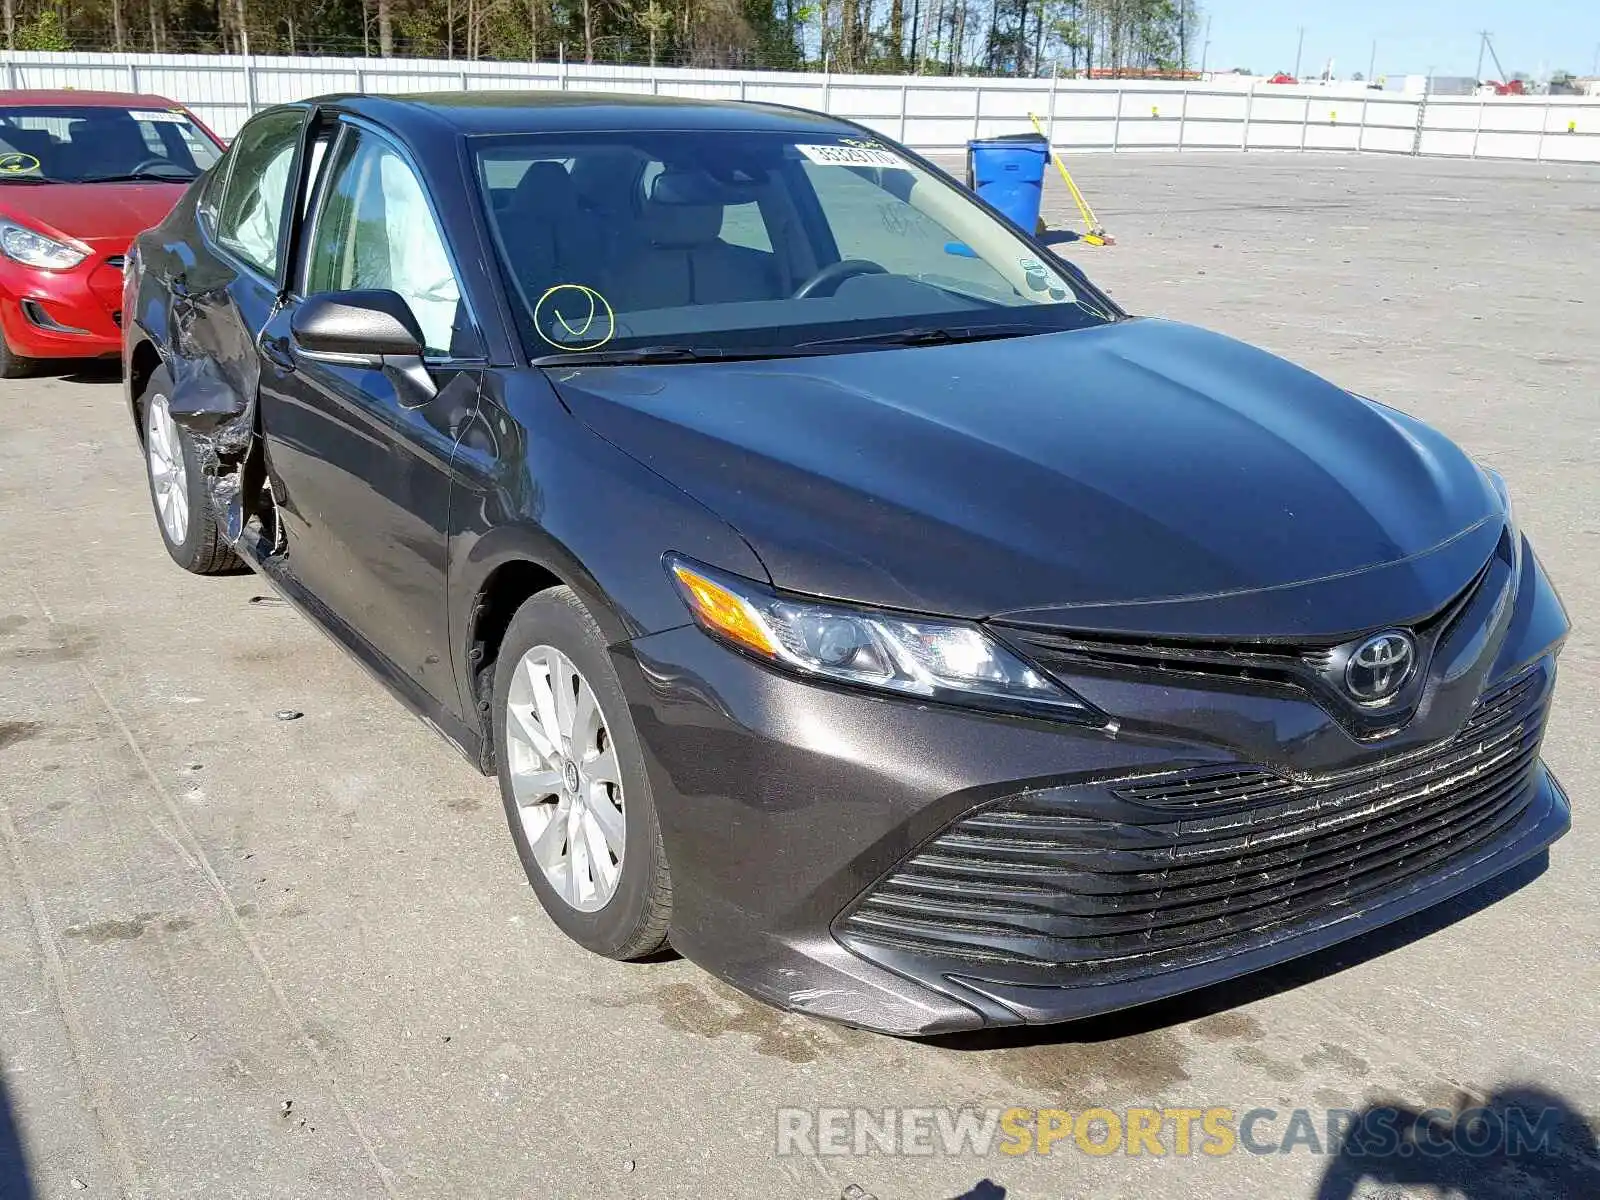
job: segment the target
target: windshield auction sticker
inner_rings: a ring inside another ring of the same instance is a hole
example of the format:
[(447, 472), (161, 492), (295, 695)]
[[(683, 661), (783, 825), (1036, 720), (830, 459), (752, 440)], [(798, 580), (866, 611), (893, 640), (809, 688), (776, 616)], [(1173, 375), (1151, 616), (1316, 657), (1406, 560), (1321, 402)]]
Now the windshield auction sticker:
[(18, 152), (0, 154), (0, 174), (21, 174), (36, 171), (40, 168), (39, 160), (33, 156)]
[(897, 154), (880, 148), (840, 144), (797, 144), (795, 148), (808, 159), (819, 164), (852, 167), (878, 167), (901, 168), (905, 165)]

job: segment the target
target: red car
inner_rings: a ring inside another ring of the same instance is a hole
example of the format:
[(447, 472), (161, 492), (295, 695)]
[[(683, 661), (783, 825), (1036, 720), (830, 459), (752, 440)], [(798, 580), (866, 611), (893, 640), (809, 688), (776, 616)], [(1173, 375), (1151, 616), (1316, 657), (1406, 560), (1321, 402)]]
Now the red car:
[(96, 357), (119, 354), (123, 257), (134, 235), (164, 219), (188, 184), (217, 160), (223, 148), (221, 141), (185, 108), (159, 96), (100, 92), (31, 90), (0, 92), (0, 377), (25, 376), (36, 359)]

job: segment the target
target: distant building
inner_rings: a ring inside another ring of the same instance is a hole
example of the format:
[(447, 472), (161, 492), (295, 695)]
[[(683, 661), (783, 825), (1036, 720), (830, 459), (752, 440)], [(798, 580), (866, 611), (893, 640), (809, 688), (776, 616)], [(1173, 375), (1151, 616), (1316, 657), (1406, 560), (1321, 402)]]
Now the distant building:
[(1469, 96), (1475, 94), (1480, 82), (1472, 77), (1445, 76), (1405, 75), (1401, 76), (1387, 76), (1384, 80), (1384, 90), (1410, 95), (1422, 95)]

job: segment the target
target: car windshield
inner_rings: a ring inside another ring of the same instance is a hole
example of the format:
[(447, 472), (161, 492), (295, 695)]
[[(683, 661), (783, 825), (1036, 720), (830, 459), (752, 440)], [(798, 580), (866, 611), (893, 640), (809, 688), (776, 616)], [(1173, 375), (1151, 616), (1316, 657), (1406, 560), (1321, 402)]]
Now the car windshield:
[(691, 361), (704, 357), (825, 352), (1070, 330), (1109, 322), (1117, 312), (1102, 295), (991, 216), (964, 192), (876, 138), (766, 132), (642, 132), (473, 138), (477, 172), (508, 281), (520, 302), (529, 352), (538, 360), (579, 353), (589, 359)]
[(184, 111), (175, 109), (128, 109), (106, 106), (21, 106), (0, 108), (0, 182), (81, 183), (103, 181), (187, 181), (195, 178), (219, 158), (220, 150)]

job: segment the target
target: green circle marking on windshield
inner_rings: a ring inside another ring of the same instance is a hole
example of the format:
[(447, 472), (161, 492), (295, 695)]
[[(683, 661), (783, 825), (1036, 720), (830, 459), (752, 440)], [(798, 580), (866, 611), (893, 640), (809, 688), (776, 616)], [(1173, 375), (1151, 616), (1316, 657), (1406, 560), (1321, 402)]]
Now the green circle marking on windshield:
[(0, 155), (0, 174), (21, 174), (36, 171), (40, 168), (40, 162), (34, 156), (18, 152)]
[[(544, 341), (561, 351), (584, 351), (598, 349), (615, 335), (615, 313), (608, 301), (598, 291), (585, 285), (565, 283), (554, 285), (545, 291), (534, 307), (533, 320), (535, 330)], [(546, 317), (553, 318), (569, 340), (559, 341), (545, 332), (543, 322)]]

